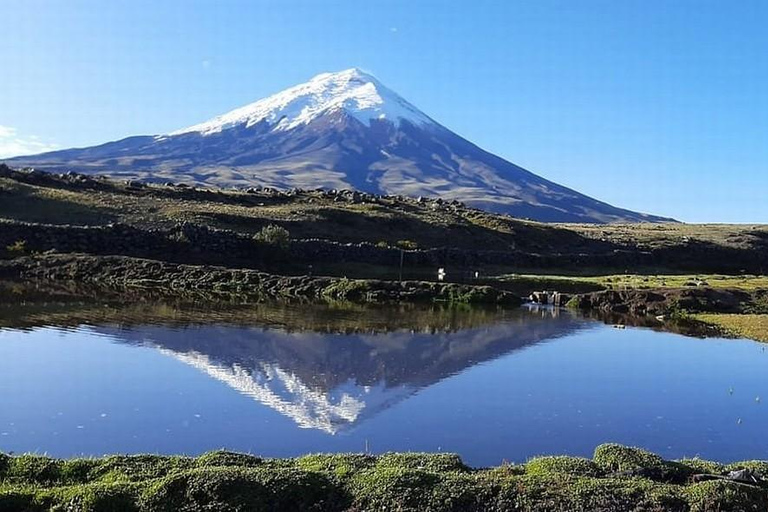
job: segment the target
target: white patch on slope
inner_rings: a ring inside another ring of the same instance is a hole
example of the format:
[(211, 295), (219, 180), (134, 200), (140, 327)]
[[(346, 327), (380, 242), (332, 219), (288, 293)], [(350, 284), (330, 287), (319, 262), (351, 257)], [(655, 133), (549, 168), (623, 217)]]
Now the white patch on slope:
[(173, 135), (196, 132), (205, 135), (217, 133), (231, 127), (244, 125), (246, 128), (263, 121), (275, 126), (275, 130), (288, 130), (307, 123), (326, 113), (342, 110), (366, 125), (370, 125), (371, 119), (385, 119), (395, 123), (404, 119), (416, 125), (435, 123), (431, 119), (394, 92), (384, 86), (373, 76), (354, 68), (339, 72), (320, 74), (303, 84), (298, 85), (256, 102), (234, 110), (205, 122), (171, 133)]

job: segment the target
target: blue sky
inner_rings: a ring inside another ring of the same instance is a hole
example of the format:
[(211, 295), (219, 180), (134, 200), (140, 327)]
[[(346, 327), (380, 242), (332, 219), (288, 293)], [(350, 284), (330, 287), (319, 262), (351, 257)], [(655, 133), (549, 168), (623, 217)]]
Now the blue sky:
[(185, 0), (147, 1), (26, 0), (0, 2), (3, 33), (0, 48), (0, 155), (59, 147), (85, 146), (133, 135), (162, 133), (191, 125), (306, 80), (318, 73), (357, 66), (369, 71), (439, 122), (483, 147), (545, 177), (616, 205), (694, 222), (768, 222), (768, 2), (761, 0), (727, 0), (407, 1), (348, 0), (214, 1)]

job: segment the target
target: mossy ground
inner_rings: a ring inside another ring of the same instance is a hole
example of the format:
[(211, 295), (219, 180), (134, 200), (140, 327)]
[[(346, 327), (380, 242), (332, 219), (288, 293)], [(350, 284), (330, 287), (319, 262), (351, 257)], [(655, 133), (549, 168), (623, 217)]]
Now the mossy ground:
[(566, 275), (522, 274), (503, 275), (500, 280), (511, 283), (526, 281), (539, 284), (541, 290), (551, 289), (563, 292), (574, 291), (580, 292), (607, 289), (623, 290), (628, 289), (667, 289), (705, 286), (722, 289), (740, 289), (750, 291), (761, 289), (768, 289), (768, 276), (754, 275), (689, 274), (650, 274)]
[(32, 455), (13, 457), (0, 455), (0, 510), (123, 511), (347, 511), (384, 510), (413, 511), (692, 511), (764, 511), (768, 505), (768, 487), (717, 480), (694, 483), (693, 475), (703, 473), (722, 475), (731, 469), (750, 468), (763, 478), (768, 477), (768, 462), (752, 461), (727, 466), (697, 459), (670, 462), (642, 450), (615, 445), (599, 446), (593, 459), (560, 456), (535, 458), (522, 465), (508, 465), (487, 469), (469, 469), (457, 455), (405, 453), (376, 456), (357, 454), (311, 455), (293, 459), (263, 459), (255, 456), (226, 452), (212, 452), (196, 458), (146, 455), (64, 460)]
[(748, 338), (763, 342), (768, 342), (768, 314), (748, 314), (744, 315), (732, 314), (701, 314), (693, 316), (697, 320), (715, 326), (729, 334), (739, 337)]

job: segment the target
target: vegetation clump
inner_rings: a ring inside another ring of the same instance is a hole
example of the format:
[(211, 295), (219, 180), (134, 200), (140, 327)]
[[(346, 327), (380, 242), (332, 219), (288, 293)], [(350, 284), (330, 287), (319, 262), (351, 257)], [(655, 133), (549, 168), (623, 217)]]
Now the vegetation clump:
[(605, 444), (596, 448), (593, 460), (601, 469), (607, 473), (644, 477), (667, 482), (678, 482), (685, 481), (695, 470), (678, 462), (666, 461), (657, 455), (642, 449), (615, 444)]
[[(12, 457), (0, 454), (0, 510), (109, 512), (202, 511), (328, 511), (383, 510), (445, 512), (493, 510), (497, 512), (583, 510), (610, 512), (651, 511), (688, 511), (765, 510), (768, 505), (767, 462), (749, 461), (726, 466), (693, 458), (673, 463), (643, 450), (616, 445), (603, 445), (596, 450), (594, 460), (565, 456), (533, 458), (524, 465), (481, 469), (468, 468), (456, 454), (392, 453), (376, 456), (365, 454), (317, 454), (291, 459), (264, 459), (250, 455), (221, 451), (209, 453), (196, 458), (146, 455), (63, 460), (31, 455)], [(727, 471), (749, 468), (758, 478), (751, 484), (728, 480)]]
[(11, 258), (16, 257), (27, 255), (29, 252), (26, 240), (18, 240), (6, 246), (6, 252)]
[(768, 480), (768, 461), (762, 460), (754, 460), (750, 461), (746, 461), (729, 464), (725, 469), (728, 471), (736, 471), (746, 469), (752, 471), (764, 480)]
[(757, 341), (768, 342), (768, 314), (697, 314), (694, 318), (699, 321), (717, 328), (727, 334), (737, 337), (741, 337), (753, 339)]
[(694, 484), (685, 488), (684, 495), (691, 512), (730, 511), (755, 511), (768, 510), (768, 492), (763, 488), (733, 483), (722, 480), (712, 480)]
[(531, 475), (546, 475), (559, 474), (594, 477), (601, 476), (602, 472), (598, 465), (594, 461), (585, 458), (565, 456), (546, 456), (544, 457), (537, 457), (530, 460), (525, 464), (525, 473)]
[(377, 457), (376, 468), (401, 468), (434, 472), (468, 471), (468, 468), (457, 454), (404, 453), (387, 453)]
[(285, 250), (290, 246), (290, 234), (286, 228), (273, 224), (269, 224), (261, 229), (254, 237), (256, 241)]

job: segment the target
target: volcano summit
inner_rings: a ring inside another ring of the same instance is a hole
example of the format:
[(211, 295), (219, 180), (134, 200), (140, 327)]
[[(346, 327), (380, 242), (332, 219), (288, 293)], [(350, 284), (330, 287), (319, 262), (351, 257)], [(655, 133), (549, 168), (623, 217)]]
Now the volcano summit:
[(355, 189), (378, 194), (439, 197), (445, 200), (458, 200), (482, 209), (550, 222), (655, 222), (671, 220), (614, 207), (547, 180), (486, 151), (445, 128), (369, 74), (354, 68), (336, 73), (323, 73), (308, 81), (205, 122), (164, 135), (130, 137), (94, 147), (64, 150), (7, 160), (9, 164), (53, 171), (67, 170), (154, 182), (171, 181), (199, 185), (251, 187)]

